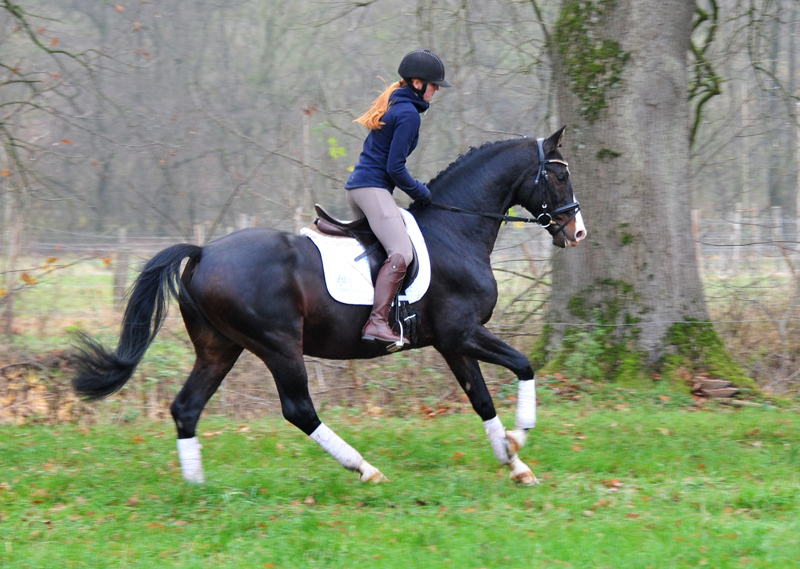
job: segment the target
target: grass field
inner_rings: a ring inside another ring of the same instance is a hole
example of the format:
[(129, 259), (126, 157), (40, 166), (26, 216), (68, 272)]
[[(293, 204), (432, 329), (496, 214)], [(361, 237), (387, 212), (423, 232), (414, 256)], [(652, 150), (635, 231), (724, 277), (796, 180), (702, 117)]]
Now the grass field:
[[(543, 388), (538, 425), (522, 455), (542, 481), (541, 487), (516, 488), (493, 459), (479, 419), (471, 412), (434, 417), (375, 417), (331, 408), (324, 420), (392, 480), (384, 485), (363, 485), (287, 422), (276, 418), (241, 424), (210, 416), (199, 426), (208, 484), (192, 487), (181, 482), (172, 424), (143, 422), (118, 425), (0, 427), (0, 567), (404, 567), (512, 568), (561, 567), (667, 568), (672, 567), (796, 567), (800, 553), (800, 420), (796, 412), (776, 409), (731, 409), (717, 405), (693, 411), (687, 397), (621, 392), (617, 400), (558, 401)], [(506, 425), (513, 421), (513, 406), (500, 409)]]

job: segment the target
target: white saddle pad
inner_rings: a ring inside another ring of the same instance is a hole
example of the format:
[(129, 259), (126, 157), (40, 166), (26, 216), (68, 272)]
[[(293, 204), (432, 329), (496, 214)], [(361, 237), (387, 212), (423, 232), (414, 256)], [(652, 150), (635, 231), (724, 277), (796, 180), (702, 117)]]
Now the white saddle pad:
[[(299, 234), (309, 237), (319, 250), (322, 258), (326, 285), (331, 296), (340, 303), (355, 305), (373, 305), (374, 292), (367, 257), (356, 260), (365, 250), (356, 239), (326, 235), (304, 227)], [(408, 211), (401, 209), (409, 236), (414, 246), (419, 267), (417, 277), (399, 298), (413, 303), (421, 299), (429, 287), (431, 275), (430, 260), (425, 242), (415, 218)]]

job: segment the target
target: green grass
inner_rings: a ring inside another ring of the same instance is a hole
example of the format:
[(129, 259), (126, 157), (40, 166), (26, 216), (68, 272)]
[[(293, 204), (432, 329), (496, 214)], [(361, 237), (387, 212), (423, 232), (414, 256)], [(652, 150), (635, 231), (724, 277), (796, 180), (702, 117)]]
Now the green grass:
[[(384, 485), (361, 485), (298, 430), (276, 418), (240, 425), (211, 416), (200, 425), (208, 484), (190, 487), (181, 481), (170, 423), (46, 427), (0, 427), (0, 567), (359, 567), (626, 567), (794, 567), (800, 550), (800, 457), (798, 453), (800, 422), (795, 412), (771, 409), (692, 411), (680, 400), (648, 394), (610, 402), (606, 409), (590, 400), (556, 402), (544, 392), (539, 424), (522, 455), (543, 483), (537, 488), (516, 488), (493, 459), (478, 418), (472, 412), (434, 418), (361, 416), (342, 410), (327, 410), (324, 420), (392, 480)], [(502, 407), (501, 416), (508, 425), (513, 421), (513, 407)]]

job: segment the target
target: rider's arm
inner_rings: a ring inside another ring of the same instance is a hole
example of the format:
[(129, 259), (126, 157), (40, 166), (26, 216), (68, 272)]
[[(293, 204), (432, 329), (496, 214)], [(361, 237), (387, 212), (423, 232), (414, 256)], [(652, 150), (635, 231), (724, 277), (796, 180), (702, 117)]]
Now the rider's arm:
[(418, 133), (421, 121), (418, 112), (414, 111), (400, 114), (395, 124), (387, 162), (386, 170), (396, 186), (402, 190), (415, 200), (423, 199), (429, 196), (430, 192), (426, 186), (411, 176), (406, 167), (406, 161), (414, 146)]

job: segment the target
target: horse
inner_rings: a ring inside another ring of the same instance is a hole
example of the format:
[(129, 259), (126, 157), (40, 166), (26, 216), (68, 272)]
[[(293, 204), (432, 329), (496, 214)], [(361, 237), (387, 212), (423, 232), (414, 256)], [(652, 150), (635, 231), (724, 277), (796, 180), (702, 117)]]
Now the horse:
[[(334, 360), (375, 358), (387, 354), (384, 345), (362, 341), (361, 330), (371, 307), (336, 302), (326, 288), (320, 252), (308, 237), (264, 228), (247, 228), (204, 245), (176, 244), (151, 257), (131, 288), (116, 349), (109, 351), (86, 334), (78, 333), (77, 370), (71, 384), (79, 396), (91, 401), (114, 393), (128, 381), (164, 322), (171, 298), (176, 299), (196, 356), (194, 367), (170, 408), (177, 430), (177, 444), (183, 478), (189, 483), (205, 483), (200, 447), (196, 431), (201, 412), (245, 349), (262, 360), (274, 378), (284, 417), (321, 446), (346, 469), (356, 472), (361, 482), (386, 480), (382, 473), (319, 419), (310, 395), (303, 355)], [(489, 259), (503, 220), (536, 221), (550, 233), (555, 247), (576, 246), (587, 234), (573, 190), (568, 167), (559, 150), (565, 126), (546, 139), (516, 138), (487, 143), (460, 156), (430, 182), (431, 204), (415, 202), (408, 206), (424, 237), (430, 260), (430, 284), (424, 295), (410, 307), (417, 316), (415, 340), (403, 350), (433, 346), (443, 357), (483, 423), (495, 458), (510, 469), (510, 479), (521, 485), (539, 484), (531, 470), (517, 456), (537, 418), (534, 372), (527, 358), (486, 329), (499, 294)], [(478, 361), (503, 366), (519, 379), (515, 429), (506, 431), (498, 417)], [(524, 219), (503, 214), (519, 204), (536, 217)]]

